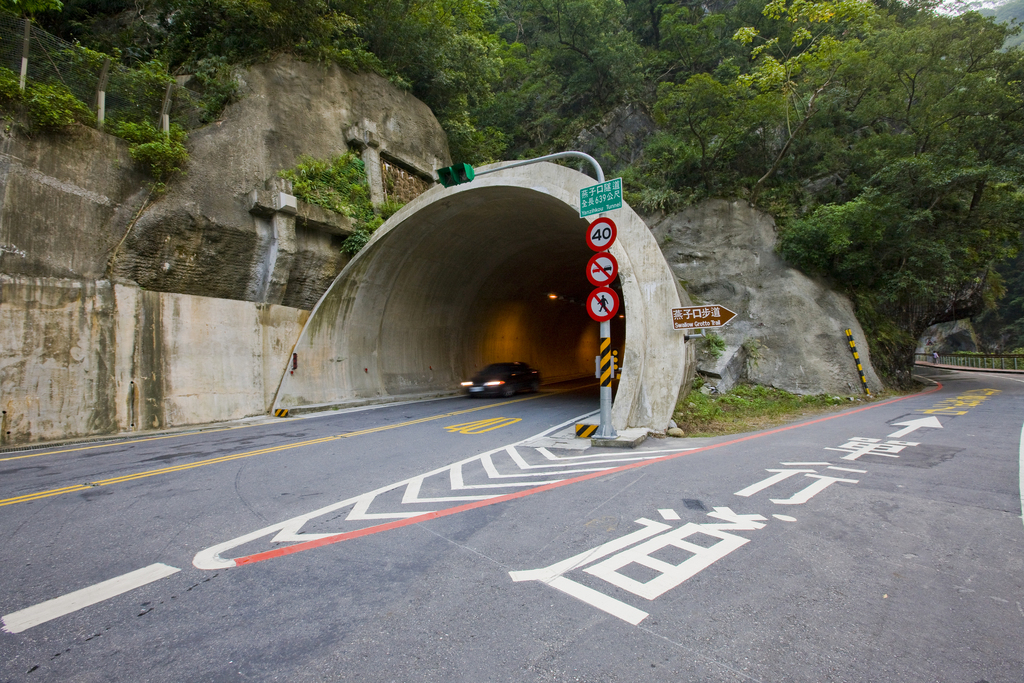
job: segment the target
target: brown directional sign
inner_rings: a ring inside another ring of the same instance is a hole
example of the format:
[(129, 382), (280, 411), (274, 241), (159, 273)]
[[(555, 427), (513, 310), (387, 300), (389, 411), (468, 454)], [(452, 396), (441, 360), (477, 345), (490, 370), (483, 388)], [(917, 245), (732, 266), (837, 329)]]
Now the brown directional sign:
[(685, 329), (723, 326), (737, 314), (721, 305), (709, 304), (707, 305), (686, 307), (672, 309), (674, 329)]

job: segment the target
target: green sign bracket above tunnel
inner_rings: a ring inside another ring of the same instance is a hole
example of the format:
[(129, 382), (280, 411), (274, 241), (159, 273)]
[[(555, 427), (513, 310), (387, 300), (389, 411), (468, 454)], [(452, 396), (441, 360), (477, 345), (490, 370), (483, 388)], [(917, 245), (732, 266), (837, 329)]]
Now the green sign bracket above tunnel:
[(585, 217), (622, 208), (623, 203), (622, 192), (622, 178), (617, 178), (580, 189), (580, 216)]

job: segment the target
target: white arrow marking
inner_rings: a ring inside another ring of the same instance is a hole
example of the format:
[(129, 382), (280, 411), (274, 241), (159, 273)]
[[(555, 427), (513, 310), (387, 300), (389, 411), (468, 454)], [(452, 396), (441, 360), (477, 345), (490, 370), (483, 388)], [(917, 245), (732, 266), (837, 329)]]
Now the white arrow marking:
[(914, 431), (922, 427), (935, 428), (944, 428), (936, 417), (929, 416), (897, 423), (892, 426), (904, 426), (905, 428), (888, 435), (888, 438), (898, 438)]

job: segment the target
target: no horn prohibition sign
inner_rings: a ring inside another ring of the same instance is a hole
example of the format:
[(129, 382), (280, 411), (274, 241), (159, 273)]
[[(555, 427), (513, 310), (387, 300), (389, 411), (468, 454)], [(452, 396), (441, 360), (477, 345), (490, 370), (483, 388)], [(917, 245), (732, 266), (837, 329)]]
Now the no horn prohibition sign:
[(607, 250), (616, 240), (617, 230), (615, 223), (610, 219), (605, 217), (601, 217), (590, 223), (587, 233), (586, 241), (589, 247), (594, 251), (599, 252)]
[(618, 310), (619, 306), (619, 299), (616, 293), (611, 289), (607, 287), (598, 287), (589, 296), (587, 300), (587, 310), (592, 319), (598, 322), (605, 322), (614, 317)]
[(591, 284), (598, 287), (607, 285), (614, 281), (617, 276), (617, 261), (610, 253), (604, 252), (600, 252), (591, 257), (587, 266), (587, 277)]

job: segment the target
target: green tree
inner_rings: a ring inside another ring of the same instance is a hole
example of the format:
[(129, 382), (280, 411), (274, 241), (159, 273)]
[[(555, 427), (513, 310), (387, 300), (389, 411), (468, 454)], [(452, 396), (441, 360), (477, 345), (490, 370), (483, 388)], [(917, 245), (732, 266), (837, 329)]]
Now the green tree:
[(0, 9), (15, 14), (23, 16), (32, 16), (38, 13), (50, 11), (60, 11), (63, 6), (60, 0), (0, 0)]
[[(516, 121), (507, 128), (514, 153), (545, 151), (565, 145), (586, 125), (594, 122), (605, 112), (633, 96), (641, 86), (642, 50), (626, 25), (626, 8), (621, 0), (499, 0), (497, 15), (501, 34), (511, 45), (508, 49), (513, 77), (502, 76), (502, 93), (496, 99), (516, 113)], [(482, 120), (495, 123), (506, 117), (493, 105), (481, 109)]]
[(655, 117), (660, 126), (675, 135), (680, 144), (676, 166), (692, 166), (689, 172), (683, 168), (677, 168), (675, 173), (699, 179), (706, 196), (715, 195), (720, 186), (729, 187), (733, 176), (732, 161), (741, 148), (740, 143), (767, 110), (774, 110), (774, 98), (770, 95), (754, 94), (740, 82), (720, 83), (707, 73), (697, 73), (681, 85), (666, 83), (661, 85), (655, 109)]
[(1021, 152), (1024, 147), (1024, 99), (1020, 85), (1024, 72), (1024, 54), (1000, 51), (1006, 29), (973, 13), (954, 18), (931, 16), (909, 29), (893, 25), (872, 35), (866, 44), (873, 58), (848, 82), (845, 101), (835, 105), (849, 114), (846, 154), (835, 160), (846, 176), (835, 202), (824, 205), (786, 226), (779, 241), (782, 254), (806, 270), (828, 275), (854, 295), (867, 326), (888, 342), (883, 354), (876, 354), (892, 380), (906, 381), (916, 339), (928, 325), (981, 313), (987, 291), (998, 282), (990, 277), (993, 264), (1016, 253), (1024, 223), (1024, 195), (1020, 192)]
[[(785, 118), (785, 131), (767, 169), (751, 188), (751, 199), (755, 203), (766, 182), (773, 176), (789, 153), (794, 142), (813, 117), (821, 97), (831, 87), (838, 72), (844, 64), (859, 57), (859, 40), (841, 35), (863, 25), (872, 15), (871, 5), (855, 0), (824, 0), (817, 2), (806, 0), (772, 0), (762, 9), (765, 17), (788, 24), (788, 29), (762, 41), (754, 47), (750, 57), (759, 64), (750, 72), (739, 77), (741, 82), (756, 88), (762, 93), (775, 92), (782, 96)], [(748, 46), (762, 37), (758, 28), (749, 25), (735, 32), (735, 39)]]

